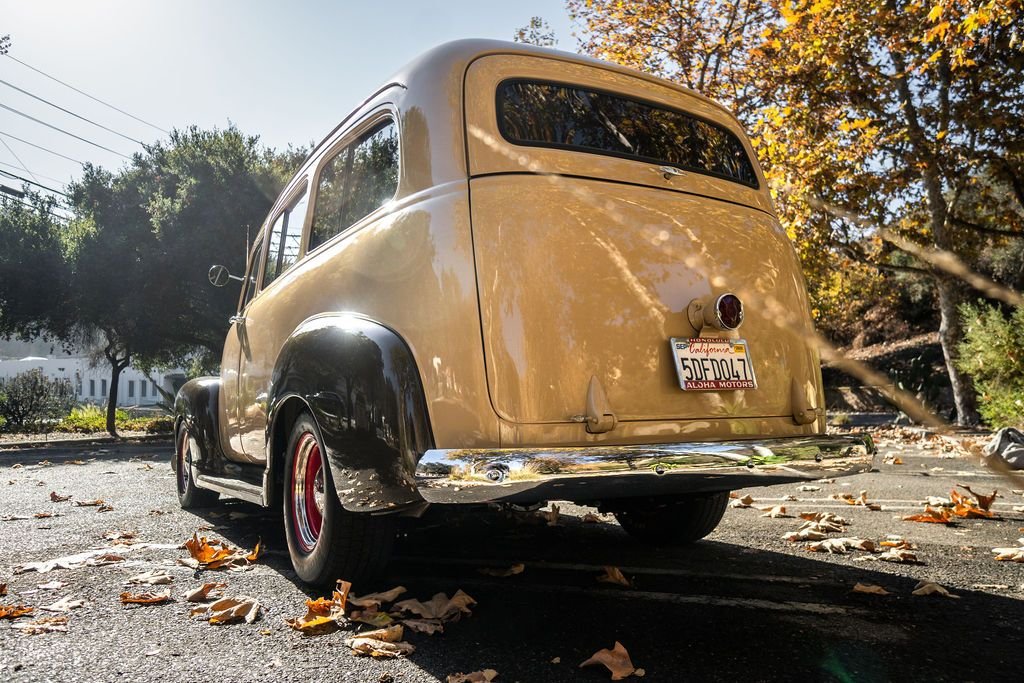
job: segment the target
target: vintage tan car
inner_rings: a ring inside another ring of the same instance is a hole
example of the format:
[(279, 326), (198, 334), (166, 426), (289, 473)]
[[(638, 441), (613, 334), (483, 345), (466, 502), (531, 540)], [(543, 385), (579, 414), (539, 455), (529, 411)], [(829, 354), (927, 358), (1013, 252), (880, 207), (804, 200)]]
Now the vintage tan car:
[(651, 542), (678, 543), (700, 539), (716, 528), (732, 489), (861, 472), (871, 467), (874, 450), (867, 437), (825, 435), (821, 378), (804, 283), (793, 249), (775, 215), (766, 184), (744, 130), (724, 107), (675, 84), (601, 61), (526, 45), (474, 40), (444, 44), (419, 58), (373, 93), (316, 147), (276, 202), (252, 248), (244, 277), (211, 268), (214, 284), (240, 279), (242, 292), (225, 344), (220, 376), (190, 381), (176, 397), (177, 487), (183, 507), (210, 504), (219, 493), (283, 509), (290, 554), (299, 577), (313, 584), (373, 574), (387, 559), (397, 521), (435, 504), (534, 504), (554, 499), (592, 504), (614, 513), (627, 533)]

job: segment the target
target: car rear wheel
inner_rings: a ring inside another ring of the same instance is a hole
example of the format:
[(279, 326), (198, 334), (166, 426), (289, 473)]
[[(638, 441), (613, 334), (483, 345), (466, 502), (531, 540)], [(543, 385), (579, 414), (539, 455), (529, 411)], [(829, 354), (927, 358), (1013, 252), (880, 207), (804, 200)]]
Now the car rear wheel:
[(216, 504), (219, 499), (219, 493), (199, 488), (195, 483), (192, 468), (193, 457), (198, 454), (200, 447), (190, 429), (183, 422), (178, 428), (176, 436), (175, 473), (177, 492), (180, 504), (183, 509), (210, 507)]
[(721, 520), (727, 507), (729, 496), (728, 491), (705, 494), (695, 494), (667, 499), (651, 499), (630, 504), (627, 508), (615, 511), (615, 516), (624, 530), (638, 540), (657, 545), (680, 545), (694, 542), (710, 534)]
[(284, 512), (287, 543), (293, 566), (298, 576), (306, 583), (318, 586), (332, 585), (339, 579), (355, 581), (372, 577), (383, 569), (389, 558), (395, 535), (395, 520), (389, 516), (374, 516), (346, 511), (339, 502), (316, 423), (308, 413), (303, 413), (296, 420), (289, 439), (284, 465), (285, 479)]

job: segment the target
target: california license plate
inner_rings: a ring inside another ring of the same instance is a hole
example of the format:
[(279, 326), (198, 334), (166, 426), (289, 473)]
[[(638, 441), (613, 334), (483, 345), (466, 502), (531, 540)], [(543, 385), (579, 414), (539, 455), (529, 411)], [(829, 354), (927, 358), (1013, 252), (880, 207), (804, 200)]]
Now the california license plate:
[(691, 339), (671, 338), (670, 341), (681, 388), (685, 390), (703, 390), (707, 391), (749, 389), (756, 389), (756, 381), (750, 360), (748, 343), (741, 339), (735, 340), (711, 338), (699, 338)]

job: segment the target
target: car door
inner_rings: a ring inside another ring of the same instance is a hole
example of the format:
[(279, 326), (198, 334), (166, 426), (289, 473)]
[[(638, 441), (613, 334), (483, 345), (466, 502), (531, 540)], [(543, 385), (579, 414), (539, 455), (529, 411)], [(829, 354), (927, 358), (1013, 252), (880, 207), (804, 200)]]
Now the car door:
[(248, 345), (245, 316), (257, 289), (257, 282), (263, 249), (262, 231), (250, 252), (236, 315), (230, 318), (230, 327), (226, 336), (221, 363), (221, 382), (219, 404), (219, 420), (221, 441), (227, 458), (236, 461), (243, 461), (247, 460), (241, 441), (239, 376), (242, 359), (248, 351)]
[(245, 311), (244, 332), (245, 345), (239, 358), (238, 375), (239, 443), (248, 461), (262, 463), (266, 461), (266, 430), (270, 383), (280, 344), (292, 332), (292, 326), (271, 312), (274, 308), (271, 298), (287, 295), (286, 273), (299, 259), (308, 198), (306, 180), (302, 179), (289, 190), (282, 208), (274, 216), (268, 228), (259, 285), (259, 293)]

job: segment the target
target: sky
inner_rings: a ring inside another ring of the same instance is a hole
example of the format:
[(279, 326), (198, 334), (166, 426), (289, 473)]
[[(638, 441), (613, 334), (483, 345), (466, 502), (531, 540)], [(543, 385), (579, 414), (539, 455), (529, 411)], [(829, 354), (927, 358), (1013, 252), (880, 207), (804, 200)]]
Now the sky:
[[(264, 144), (277, 148), (319, 141), (357, 104), (409, 60), (433, 46), (449, 40), (472, 37), (508, 40), (534, 16), (541, 16), (552, 26), (562, 50), (575, 51), (577, 43), (563, 0), (472, 1), (380, 0), (373, 2), (313, 0), (164, 0), (0, 0), (0, 36), (11, 35), (10, 56), (147, 122), (132, 119), (67, 88), (9, 58), (0, 58), (0, 170), (32, 179), (57, 190), (80, 173), (80, 165), (18, 141), (10, 135), (78, 160), (116, 169), (142, 147), (135, 141), (150, 142), (167, 135), (146, 123), (168, 130), (194, 124), (206, 128), (235, 124), (245, 133), (259, 135)], [(116, 132), (108, 131), (51, 107), (10, 86), (47, 100)], [(5, 106), (102, 146), (105, 150), (31, 120)], [(0, 183), (20, 188), (19, 180), (0, 174)]]

